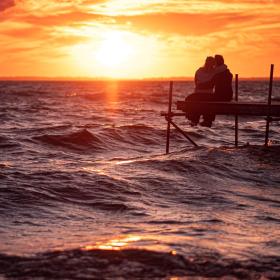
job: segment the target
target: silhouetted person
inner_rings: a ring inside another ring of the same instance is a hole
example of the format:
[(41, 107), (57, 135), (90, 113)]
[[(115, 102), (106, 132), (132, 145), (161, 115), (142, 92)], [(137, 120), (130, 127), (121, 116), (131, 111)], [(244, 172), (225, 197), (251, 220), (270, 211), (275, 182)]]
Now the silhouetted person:
[[(232, 84), (232, 80), (233, 76), (232, 74), (224, 63), (224, 59), (223, 56), (219, 55), (215, 55), (215, 69), (216, 73), (210, 83), (205, 83), (203, 86), (207, 87), (208, 86), (214, 85), (214, 88), (213, 101), (231, 101), (233, 96)], [(209, 114), (205, 113), (203, 117), (204, 121), (200, 124), (203, 126), (211, 127), (212, 123), (215, 119), (215, 115), (213, 114)], [(207, 101), (211, 101), (211, 98), (207, 100)]]
[(215, 55), (215, 68), (216, 70), (220, 69), (215, 75), (213, 79), (215, 88), (214, 93), (215, 99), (218, 101), (231, 101), (233, 96), (232, 84), (232, 80), (233, 76), (232, 74), (224, 63), (224, 59), (223, 56), (219, 55)]
[(202, 94), (207, 93), (213, 93), (213, 85), (208, 83), (213, 79), (215, 72), (214, 65), (215, 67), (215, 61), (214, 57), (210, 56), (208, 56), (205, 61), (205, 63), (203, 67), (201, 67), (196, 71), (195, 76), (195, 88), (194, 93)]
[[(209, 98), (209, 94), (211, 96), (213, 95), (213, 91), (214, 85), (212, 81), (215, 74), (215, 68), (214, 70), (215, 61), (214, 57), (208, 56), (205, 61), (205, 63), (203, 67), (201, 67), (196, 71), (195, 76), (195, 89), (193, 94), (189, 95), (186, 99), (186, 101), (202, 101)], [(191, 119), (191, 125), (194, 126), (198, 124), (200, 118), (200, 114), (191, 113), (187, 113), (186, 116), (190, 121)]]

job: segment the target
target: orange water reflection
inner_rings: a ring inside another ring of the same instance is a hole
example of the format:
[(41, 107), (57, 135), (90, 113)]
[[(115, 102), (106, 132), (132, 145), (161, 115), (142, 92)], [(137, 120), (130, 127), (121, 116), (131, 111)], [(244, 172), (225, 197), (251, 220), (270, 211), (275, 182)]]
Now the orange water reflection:
[(166, 246), (159, 244), (160, 243), (152, 238), (153, 237), (134, 235), (127, 235), (129, 236), (119, 237), (115, 237), (109, 240), (97, 242), (96, 244), (92, 245), (88, 245), (82, 248), (83, 250), (87, 250), (87, 251), (99, 249), (100, 250), (123, 250), (125, 249), (141, 247), (141, 249), (151, 250), (156, 251), (168, 252), (173, 256), (177, 255), (177, 254), (176, 250), (171, 250), (170, 252), (170, 246), (169, 248)]
[(102, 249), (103, 250), (120, 250), (131, 246), (132, 244), (133, 243), (141, 240), (142, 238), (139, 236), (134, 235), (130, 235), (122, 238), (117, 238), (113, 239), (103, 242), (99, 242), (94, 245), (89, 245), (84, 247), (83, 249), (86, 250)]
[(119, 97), (118, 95), (119, 91), (119, 85), (118, 81), (111, 80), (113, 81), (108, 81), (106, 84), (106, 91), (105, 89), (106, 99), (107, 103), (110, 103), (115, 109), (115, 102), (117, 102)]

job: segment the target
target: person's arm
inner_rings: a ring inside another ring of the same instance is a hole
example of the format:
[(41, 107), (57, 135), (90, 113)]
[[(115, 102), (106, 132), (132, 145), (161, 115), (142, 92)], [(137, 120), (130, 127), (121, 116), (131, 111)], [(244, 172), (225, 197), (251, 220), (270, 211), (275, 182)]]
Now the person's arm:
[(195, 86), (199, 85), (198, 84), (198, 74), (199, 70), (198, 69), (195, 73), (194, 82), (195, 82)]
[(199, 88), (203, 89), (207, 89), (213, 87), (215, 83), (215, 76), (210, 80), (206, 82), (200, 83), (199, 84)]

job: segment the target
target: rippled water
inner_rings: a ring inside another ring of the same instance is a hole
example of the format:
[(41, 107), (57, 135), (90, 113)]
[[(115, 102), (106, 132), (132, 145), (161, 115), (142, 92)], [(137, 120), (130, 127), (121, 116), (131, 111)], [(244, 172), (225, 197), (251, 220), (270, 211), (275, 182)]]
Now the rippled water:
[[(0, 82), (0, 152), (0, 273), (6, 277), (27, 279), (35, 277), (50, 278), (104, 279), (122, 277), (126, 279), (145, 278), (172, 279), (176, 276), (211, 277), (231, 276), (239, 279), (280, 278), (280, 169), (279, 122), (271, 124), (269, 149), (263, 148), (265, 121), (260, 117), (240, 118), (240, 148), (234, 148), (234, 118), (218, 116), (212, 128), (191, 127), (185, 118), (173, 118), (200, 146), (195, 149), (179, 134), (172, 130), (171, 154), (165, 155), (166, 122), (159, 114), (167, 109), (168, 82), (112, 82)], [(268, 88), (267, 81), (242, 81), (240, 85), (240, 100), (266, 101)], [(193, 87), (191, 82), (176, 82), (174, 100), (182, 100)], [(280, 82), (275, 82), (273, 98), (280, 99)]]

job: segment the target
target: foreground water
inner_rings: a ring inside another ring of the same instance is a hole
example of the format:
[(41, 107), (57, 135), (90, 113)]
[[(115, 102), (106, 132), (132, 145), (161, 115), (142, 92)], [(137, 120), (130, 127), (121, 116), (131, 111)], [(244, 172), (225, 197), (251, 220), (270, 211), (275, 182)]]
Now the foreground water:
[[(81, 279), (136, 279), (176, 279), (187, 275), (199, 279), (203, 277), (230, 277), (244, 279), (280, 279), (280, 174), (279, 123), (272, 123), (269, 149), (263, 148), (265, 123), (262, 118), (240, 118), (240, 148), (234, 148), (234, 117), (218, 117), (212, 128), (191, 127), (184, 118), (175, 119), (201, 147), (195, 149), (177, 133), (172, 131), (171, 154), (164, 156), (166, 123), (159, 113), (167, 108), (168, 83), (162, 82), (0, 82), (0, 152), (0, 274), (6, 278)], [(245, 81), (240, 83), (240, 100), (265, 101), (267, 97), (267, 82)], [(182, 100), (192, 89), (192, 83), (176, 82), (175, 87), (175, 100)], [(280, 83), (276, 81), (273, 98), (280, 99)]]

